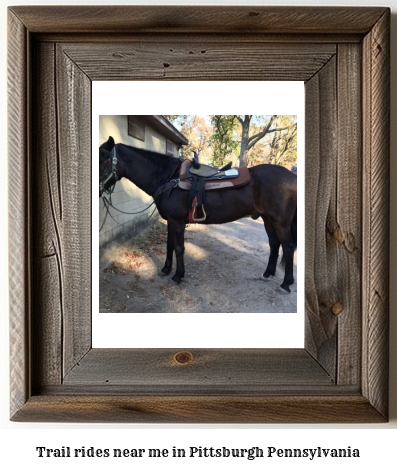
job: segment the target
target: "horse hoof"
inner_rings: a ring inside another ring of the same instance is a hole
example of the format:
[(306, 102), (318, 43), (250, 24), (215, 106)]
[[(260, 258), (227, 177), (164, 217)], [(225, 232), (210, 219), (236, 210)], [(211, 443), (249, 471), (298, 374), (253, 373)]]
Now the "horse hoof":
[(262, 274), (260, 277), (260, 280), (267, 282), (270, 281), (271, 277), (272, 276), (266, 277)]
[(160, 277), (164, 277), (169, 275), (170, 272), (167, 272), (162, 270), (158, 272), (158, 274)]
[(176, 277), (178, 278), (173, 277), (171, 280), (175, 285), (179, 285), (182, 281), (182, 278)]
[(277, 291), (281, 294), (286, 295), (290, 294), (290, 290), (288, 289), (286, 289), (281, 286), (277, 288)]

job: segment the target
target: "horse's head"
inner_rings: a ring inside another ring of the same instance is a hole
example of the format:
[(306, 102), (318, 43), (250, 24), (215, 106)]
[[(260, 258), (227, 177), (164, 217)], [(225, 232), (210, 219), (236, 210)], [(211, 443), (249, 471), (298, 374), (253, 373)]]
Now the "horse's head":
[(117, 160), (114, 153), (115, 143), (113, 137), (110, 136), (107, 142), (103, 143), (99, 148), (99, 196), (101, 197), (103, 192), (114, 185), (118, 179), (116, 170)]

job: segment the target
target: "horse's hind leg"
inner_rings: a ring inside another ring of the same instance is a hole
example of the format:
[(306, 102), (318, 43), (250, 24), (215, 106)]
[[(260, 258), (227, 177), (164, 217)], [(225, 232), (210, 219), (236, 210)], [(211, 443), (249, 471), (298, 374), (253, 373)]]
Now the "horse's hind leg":
[(185, 220), (180, 221), (176, 220), (168, 220), (169, 229), (169, 233), (172, 237), (173, 242), (176, 256), (176, 266), (177, 264), (176, 272), (172, 279), (175, 283), (179, 284), (184, 276), (185, 271), (184, 264), (184, 250), (185, 252), (184, 244)]
[(288, 293), (290, 292), (289, 286), (294, 283), (293, 270), (293, 261), (295, 249), (295, 245), (292, 239), (289, 226), (288, 228), (283, 229), (281, 236), (279, 232), (279, 237), (281, 241), (283, 252), (285, 267), (285, 276), (283, 282), (280, 287), (283, 290)]
[(173, 259), (174, 245), (174, 241), (173, 236), (170, 232), (170, 226), (168, 223), (167, 228), (168, 233), (167, 236), (167, 252), (165, 264), (160, 273), (160, 275), (169, 275), (172, 269)]
[(280, 242), (276, 232), (273, 227), (269, 221), (262, 217), (264, 221), (265, 228), (268, 235), (270, 250), (270, 254), (267, 267), (261, 278), (265, 281), (268, 281), (270, 278), (270, 276), (274, 276), (276, 271), (277, 262), (279, 254)]

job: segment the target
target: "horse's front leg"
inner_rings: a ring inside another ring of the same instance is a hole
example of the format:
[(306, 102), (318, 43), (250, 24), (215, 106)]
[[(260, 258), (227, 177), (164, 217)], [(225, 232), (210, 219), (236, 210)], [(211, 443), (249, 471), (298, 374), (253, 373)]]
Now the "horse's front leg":
[(167, 235), (167, 252), (165, 264), (160, 273), (160, 275), (169, 275), (172, 269), (173, 260), (174, 244), (173, 234), (171, 234), (170, 225), (168, 222), (167, 227), (168, 232)]
[(185, 249), (184, 245), (185, 221), (169, 220), (168, 222), (170, 234), (172, 236), (176, 258), (176, 272), (172, 279), (175, 283), (179, 284), (184, 276), (185, 271), (184, 262), (184, 253)]

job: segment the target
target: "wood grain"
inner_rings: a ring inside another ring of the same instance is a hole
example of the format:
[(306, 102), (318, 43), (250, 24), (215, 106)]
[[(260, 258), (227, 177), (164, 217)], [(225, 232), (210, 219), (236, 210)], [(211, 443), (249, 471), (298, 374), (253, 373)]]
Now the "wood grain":
[(215, 396), (163, 396), (142, 397), (131, 395), (104, 396), (92, 394), (88, 396), (83, 395), (47, 396), (32, 397), (30, 401), (18, 411), (13, 420), (17, 421), (64, 422), (115, 423), (119, 422), (134, 423), (225, 423), (232, 424), (243, 423), (247, 424), (268, 423), (322, 423), (326, 422), (339, 423), (377, 423), (386, 421), (365, 398), (353, 395), (336, 397), (332, 396), (313, 396), (255, 397), (237, 396), (233, 397)]
[(360, 361), (361, 349), (361, 278), (362, 240), (361, 235), (362, 221), (361, 196), (362, 170), (360, 82), (361, 68), (361, 53), (359, 45), (339, 45), (338, 52), (306, 85), (306, 184), (306, 273), (305, 277), (306, 293), (306, 347), (311, 353), (335, 379), (337, 384), (358, 384), (361, 373)]
[(336, 45), (299, 44), (264, 44), (259, 49), (256, 42), (242, 42), (237, 35), (222, 36), (221, 40), (205, 39), (199, 42), (190, 35), (180, 35), (177, 41), (162, 35), (158, 42), (153, 45), (153, 38), (131, 38), (127, 44), (115, 44), (106, 39), (106, 43), (90, 44), (68, 44), (64, 46), (64, 51), (88, 77), (95, 80), (264, 80), (293, 80), (308, 81), (336, 52)]
[(102, 387), (104, 392), (109, 388), (128, 385), (135, 391), (144, 387), (145, 392), (166, 391), (171, 387), (187, 393), (209, 391), (215, 388), (222, 389), (225, 394), (229, 391), (235, 394), (238, 389), (242, 392), (259, 393), (269, 386), (275, 391), (280, 387), (303, 385), (319, 387), (334, 384), (332, 377), (303, 349), (189, 349), (190, 360), (184, 364), (177, 361), (178, 349), (92, 349), (64, 379), (63, 385), (68, 386), (69, 391), (84, 385)]
[(328, 237), (327, 230), (335, 213), (334, 203), (336, 168), (336, 137), (335, 133), (336, 119), (336, 58), (334, 57), (306, 84), (306, 96), (305, 195), (305, 311), (306, 320), (305, 327), (305, 347), (323, 366), (330, 375), (335, 378), (336, 370), (337, 340), (336, 336), (337, 320), (331, 311), (332, 305), (336, 301), (335, 292), (337, 276), (335, 269), (335, 260), (329, 260), (333, 257), (332, 246), (337, 243)]
[(26, 190), (30, 183), (28, 156), (29, 139), (27, 117), (29, 109), (28, 104), (27, 58), (29, 45), (26, 29), (13, 14), (8, 14), (8, 34), (9, 40), (8, 63), (8, 150), (10, 158), (9, 189), (9, 301), (10, 309), (10, 359), (12, 366), (10, 378), (10, 389), (11, 393), (10, 404), (11, 414), (15, 413), (28, 399), (30, 392), (30, 374), (29, 370), (30, 356), (29, 346), (30, 280), (30, 246), (29, 194)]
[[(37, 65), (33, 93), (35, 98), (33, 126), (35, 163), (32, 177), (35, 182), (32, 205), (35, 209), (35, 216), (33, 222), (34, 243), (32, 300), (34, 307), (32, 315), (32, 349), (35, 353), (35, 360), (32, 366), (34, 380), (33, 391), (40, 384), (61, 384), (63, 373), (62, 365), (64, 304), (63, 291), (64, 282), (62, 269), (63, 263), (63, 250), (62, 229), (58, 218), (62, 205), (62, 196), (59, 192), (59, 185), (56, 135), (57, 137), (57, 122), (54, 60), (55, 56), (55, 49), (53, 44), (34, 45), (34, 53)], [(45, 134), (37, 131), (41, 129), (46, 129)], [(40, 279), (40, 283), (33, 282)]]
[[(36, 384), (61, 384), (63, 377), (91, 347), (90, 317), (91, 299), (91, 185), (91, 164), (90, 127), (81, 128), (80, 123), (90, 121), (90, 80), (52, 43), (38, 43), (35, 47), (35, 56), (37, 63), (35, 89), (35, 134), (39, 137), (35, 141), (36, 164), (34, 168), (34, 179), (38, 190), (34, 194), (34, 205), (37, 209), (34, 220), (34, 231), (36, 238), (34, 265), (34, 279), (40, 281), (33, 293), (35, 308), (33, 346), (37, 356)], [(83, 324), (88, 328), (82, 329)]]
[[(20, 421), (157, 422), (303, 423), (320, 422), (380, 422), (387, 420), (388, 288), (388, 247), (389, 11), (383, 8), (177, 7), (14, 7), (9, 10), (9, 165), (21, 175), (17, 182), (10, 174), (11, 332), (11, 418)], [(272, 80), (276, 79), (305, 80), (307, 101), (306, 126), (306, 348), (301, 350), (195, 350), (178, 356), (178, 350), (91, 350), (90, 186), (91, 170), (91, 80)], [(187, 358), (181, 365), (176, 358)]]
[(356, 7), (352, 8), (346, 7), (264, 7), (184, 6), (173, 8), (166, 6), (135, 6), (132, 14), (129, 6), (84, 6), (71, 8), (67, 6), (49, 7), (40, 7), (18, 6), (11, 9), (32, 32), (81, 33), (98, 33), (102, 32), (119, 34), (126, 33), (168, 33), (172, 32), (201, 34), (202, 33), (213, 33), (218, 34), (227, 33), (290, 34), (321, 34), (366, 33), (370, 31), (375, 21), (385, 12), (383, 7)]
[[(60, 165), (59, 176), (59, 185), (62, 196), (63, 208), (59, 218), (62, 223), (63, 265), (62, 267), (64, 282), (63, 294), (64, 298), (64, 346), (63, 359), (64, 377), (91, 347), (91, 219), (92, 215), (91, 206), (92, 191), (91, 179), (91, 81), (63, 51), (63, 47), (57, 46), (56, 53), (57, 131), (58, 160)], [(52, 179), (56, 179), (53, 173)]]
[(363, 235), (368, 243), (363, 254), (363, 286), (364, 304), (362, 324), (364, 349), (362, 370), (363, 380), (363, 392), (381, 412), (387, 416), (388, 406), (388, 395), (389, 295), (389, 151), (390, 140), (389, 128), (383, 124), (390, 121), (390, 65), (389, 58), (390, 38), (389, 34), (390, 12), (387, 10), (364, 40), (364, 54), (363, 101), (364, 115), (363, 126), (364, 138), (363, 142), (364, 150), (364, 181), (363, 190), (364, 212)]
[(337, 90), (337, 131), (338, 135), (336, 183), (334, 197), (334, 206), (335, 212), (332, 224), (327, 227), (327, 236), (334, 241), (333, 246), (335, 261), (336, 282), (333, 302), (333, 306), (339, 305), (341, 310), (332, 312), (338, 321), (337, 385), (359, 384), (361, 376), (362, 333), (361, 329), (362, 307), (362, 265), (363, 251), (362, 228), (363, 221), (362, 210), (362, 178), (363, 172), (362, 149), (362, 120), (361, 93), (362, 55), (360, 45), (339, 45), (337, 69), (339, 86)]

